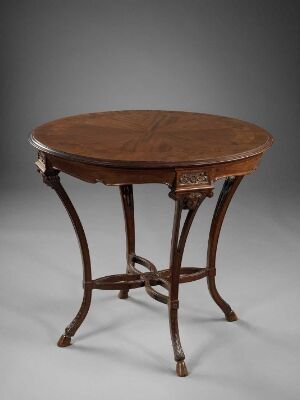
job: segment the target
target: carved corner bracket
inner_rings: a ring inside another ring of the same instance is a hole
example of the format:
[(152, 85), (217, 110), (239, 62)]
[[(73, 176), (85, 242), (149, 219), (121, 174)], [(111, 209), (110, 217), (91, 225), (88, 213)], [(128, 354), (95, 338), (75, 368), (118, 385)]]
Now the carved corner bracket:
[(38, 172), (45, 173), (47, 169), (47, 161), (46, 154), (40, 151), (38, 151), (38, 157), (36, 162), (35, 163), (38, 169)]
[(50, 187), (54, 189), (59, 183), (60, 181), (59, 174), (59, 170), (53, 168), (49, 163), (47, 159), (46, 154), (40, 151), (38, 151), (38, 158), (36, 162), (35, 163), (37, 167), (37, 171), (41, 174), (43, 178), (43, 182)]
[(193, 210), (197, 208), (202, 202), (206, 197), (212, 197), (213, 195), (213, 190), (212, 188), (210, 189), (205, 189), (194, 191), (172, 191), (169, 193), (169, 197), (176, 201), (180, 201), (183, 209)]
[(206, 171), (202, 170), (186, 170), (180, 169), (176, 171), (176, 178), (173, 186), (169, 195), (173, 199), (181, 202), (182, 208), (185, 209), (193, 210), (198, 207), (205, 198), (213, 196), (213, 190), (212, 179)]

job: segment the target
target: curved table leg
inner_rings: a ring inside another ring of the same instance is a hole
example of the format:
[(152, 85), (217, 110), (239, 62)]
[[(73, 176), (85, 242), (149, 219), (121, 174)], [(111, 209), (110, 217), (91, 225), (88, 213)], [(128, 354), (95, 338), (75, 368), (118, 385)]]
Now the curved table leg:
[(225, 318), (230, 322), (237, 320), (237, 316), (228, 303), (226, 303), (219, 293), (216, 287), (215, 276), (215, 269), (217, 246), (221, 228), (227, 210), (231, 200), (238, 186), (243, 178), (243, 176), (238, 176), (234, 177), (230, 177), (226, 178), (215, 209), (210, 229), (207, 256), (207, 268), (211, 268), (213, 273), (208, 275), (207, 282), (209, 291), (216, 304), (221, 308), (225, 315)]
[(64, 333), (58, 341), (57, 345), (60, 347), (65, 347), (71, 345), (71, 338), (76, 332), (84, 320), (89, 310), (92, 294), (92, 284), (91, 265), (88, 244), (81, 222), (75, 209), (72, 203), (60, 182), (60, 179), (58, 175), (59, 171), (52, 170), (48, 173), (46, 172), (42, 174), (44, 183), (54, 189), (62, 202), (71, 220), (80, 246), (83, 268), (83, 284), (84, 292), (81, 306), (77, 314), (70, 324), (66, 328)]
[[(175, 201), (175, 209), (173, 225), (170, 259), (170, 276), (169, 299), (168, 306), (170, 331), (176, 364), (176, 371), (177, 375), (182, 377), (188, 375), (188, 372), (185, 363), (185, 357), (180, 340), (178, 324), (178, 313), (179, 303), (178, 299), (180, 271), (183, 254), (186, 241), (192, 223), (198, 209), (204, 198), (212, 193), (202, 192), (196, 192), (182, 195), (175, 197), (171, 192), (171, 196)], [(182, 228), (180, 236), (179, 235), (181, 217), (183, 208), (189, 210)]]
[[(125, 223), (126, 239), (126, 254), (127, 262), (126, 273), (131, 273), (131, 268), (132, 262), (130, 256), (135, 253), (135, 231), (134, 210), (134, 206), (133, 189), (132, 185), (122, 185), (118, 188), (120, 189), (120, 193), (122, 204)], [(121, 299), (125, 299), (128, 298), (128, 294), (129, 290), (120, 290), (118, 297)]]

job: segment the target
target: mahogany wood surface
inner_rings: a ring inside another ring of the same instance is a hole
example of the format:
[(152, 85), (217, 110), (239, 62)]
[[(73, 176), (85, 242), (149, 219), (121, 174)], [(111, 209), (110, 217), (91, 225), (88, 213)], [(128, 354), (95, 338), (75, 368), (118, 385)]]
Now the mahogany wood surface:
[(144, 168), (149, 167), (191, 166), (202, 165), (239, 159), (262, 153), (271, 146), (272, 138), (265, 130), (253, 124), (236, 119), (227, 117), (196, 113), (169, 111), (119, 111), (85, 114), (63, 118), (44, 124), (33, 131), (31, 139), (33, 144), (42, 151), (71, 160), (114, 167)]
[[(269, 133), (253, 124), (235, 119), (205, 114), (169, 111), (115, 111), (102, 113), (84, 114), (60, 119), (43, 125), (34, 130), (30, 138), (31, 144), (38, 149), (37, 167), (47, 185), (55, 190), (68, 213), (78, 239), (82, 257), (83, 273), (83, 299), (79, 310), (58, 341), (59, 348), (69, 346), (73, 337), (88, 313), (93, 289), (118, 290), (120, 299), (126, 299), (130, 290), (141, 287), (155, 300), (168, 305), (169, 324), (177, 375), (182, 377), (188, 374), (179, 334), (178, 317), (180, 284), (197, 280), (206, 277), (209, 291), (213, 299), (223, 312), (227, 321), (232, 322), (237, 320), (236, 314), (219, 293), (216, 286), (216, 257), (218, 240), (225, 215), (231, 200), (243, 177), (256, 169), (263, 154), (272, 144), (273, 139)], [(124, 215), (126, 239), (126, 273), (111, 275), (93, 279), (88, 244), (80, 219), (59, 178), (60, 171), (88, 182), (119, 186)], [(160, 270), (150, 261), (136, 254), (133, 184), (160, 183), (168, 185), (170, 189), (169, 195), (175, 204), (169, 268)], [(206, 267), (182, 267), (181, 263), (186, 241), (194, 218), (202, 202), (213, 195), (214, 181), (221, 178), (226, 178), (213, 216), (209, 235)], [(168, 296), (153, 287), (161, 286), (167, 290)], [(139, 270), (136, 265), (144, 266), (146, 273)], [(184, 218), (183, 210), (188, 210)]]

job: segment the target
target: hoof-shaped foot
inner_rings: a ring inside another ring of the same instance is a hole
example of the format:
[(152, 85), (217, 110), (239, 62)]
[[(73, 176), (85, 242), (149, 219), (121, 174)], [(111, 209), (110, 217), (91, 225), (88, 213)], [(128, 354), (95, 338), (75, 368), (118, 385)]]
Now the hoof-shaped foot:
[(179, 377), (184, 377), (188, 375), (188, 371), (186, 365), (184, 361), (178, 361), (176, 367), (176, 372)]
[(122, 299), (127, 299), (128, 297), (128, 291), (120, 290), (119, 294), (118, 295), (119, 298)]
[(238, 320), (238, 317), (237, 316), (233, 310), (231, 310), (229, 314), (225, 315), (226, 320), (230, 322), (233, 322)]
[(66, 347), (71, 345), (71, 337), (64, 335), (62, 335), (58, 341), (57, 344), (58, 347)]

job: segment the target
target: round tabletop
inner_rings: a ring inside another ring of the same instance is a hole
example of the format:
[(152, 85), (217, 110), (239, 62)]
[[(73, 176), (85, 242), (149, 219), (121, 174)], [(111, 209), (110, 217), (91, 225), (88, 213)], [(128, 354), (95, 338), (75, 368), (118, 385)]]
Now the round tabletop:
[(197, 113), (173, 111), (151, 111), (138, 110), (134, 111), (115, 111), (84, 114), (62, 118), (42, 125), (35, 129), (31, 135), (30, 140), (35, 147), (44, 152), (67, 159), (106, 166), (136, 168), (140, 167), (159, 168), (179, 166), (196, 166), (236, 160), (250, 157), (265, 152), (272, 144), (272, 136), (265, 130), (251, 123), (228, 117)]

